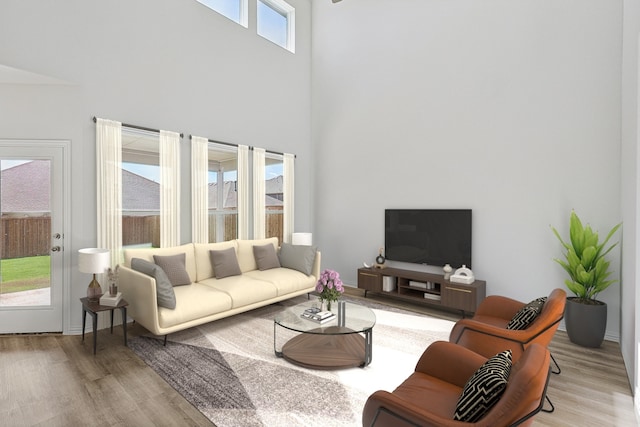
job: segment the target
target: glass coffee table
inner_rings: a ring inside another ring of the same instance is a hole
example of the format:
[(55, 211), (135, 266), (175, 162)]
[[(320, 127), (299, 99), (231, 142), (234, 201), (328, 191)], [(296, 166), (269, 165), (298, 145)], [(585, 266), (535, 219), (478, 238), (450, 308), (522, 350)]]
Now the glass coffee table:
[[(339, 308), (336, 302), (332, 309), (336, 316), (331, 320), (323, 324), (301, 317), (305, 310), (320, 305), (316, 302), (307, 302), (286, 309), (282, 312), (277, 314), (274, 320), (274, 351), (276, 355), (300, 366), (316, 369), (337, 369), (369, 365), (372, 359), (372, 331), (376, 321), (376, 316), (371, 309), (354, 303), (344, 302), (344, 316), (338, 316)], [(277, 334), (279, 327), (299, 333), (290, 339), (280, 348), (278, 342)]]

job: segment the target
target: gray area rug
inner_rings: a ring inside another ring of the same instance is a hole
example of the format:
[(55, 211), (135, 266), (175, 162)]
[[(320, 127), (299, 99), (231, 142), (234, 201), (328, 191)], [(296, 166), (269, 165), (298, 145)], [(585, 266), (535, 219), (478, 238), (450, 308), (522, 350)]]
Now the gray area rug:
[[(170, 335), (166, 348), (161, 338), (149, 336), (134, 337), (129, 343), (130, 348), (165, 380), (218, 427), (251, 426), (360, 426), (363, 406), (368, 396), (377, 389), (393, 390), (412, 372), (420, 355), (431, 342), (447, 338), (454, 323), (374, 303), (355, 301), (370, 306), (376, 314), (377, 321), (373, 331), (373, 361), (368, 367), (333, 371), (311, 370), (295, 366), (274, 355), (273, 319), (275, 314), (286, 307), (307, 301), (307, 297), (299, 297)], [(278, 330), (278, 341), (289, 339)]]

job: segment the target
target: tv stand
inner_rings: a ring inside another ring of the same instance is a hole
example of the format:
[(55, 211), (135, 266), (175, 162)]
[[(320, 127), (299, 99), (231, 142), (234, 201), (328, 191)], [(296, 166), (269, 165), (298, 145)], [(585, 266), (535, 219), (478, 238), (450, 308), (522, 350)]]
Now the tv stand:
[(365, 298), (369, 291), (431, 306), (441, 307), (446, 309), (462, 311), (463, 315), (467, 313), (474, 313), (480, 303), (486, 297), (486, 281), (476, 280), (470, 284), (453, 283), (444, 279), (444, 275), (438, 274), (386, 267), (387, 268), (358, 268), (358, 288), (365, 290)]

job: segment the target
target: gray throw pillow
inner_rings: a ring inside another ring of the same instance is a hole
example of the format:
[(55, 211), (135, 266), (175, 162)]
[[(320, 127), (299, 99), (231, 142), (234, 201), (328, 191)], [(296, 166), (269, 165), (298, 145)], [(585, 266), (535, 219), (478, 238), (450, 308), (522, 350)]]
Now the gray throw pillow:
[(223, 250), (210, 250), (210, 256), (216, 278), (220, 279), (231, 276), (241, 275), (242, 273), (238, 262), (236, 253), (234, 248), (231, 247)]
[(169, 256), (163, 256), (155, 255), (153, 256), (155, 263), (161, 267), (165, 272), (170, 281), (173, 286), (187, 285), (191, 284), (191, 280), (186, 270), (186, 263), (185, 265), (186, 254), (183, 253)]
[(256, 261), (259, 270), (261, 271), (280, 267), (281, 266), (274, 246), (271, 244), (267, 244), (265, 245), (254, 245), (253, 248), (254, 257)]
[(172, 285), (164, 271), (160, 266), (145, 260), (138, 258), (131, 258), (131, 268), (142, 273), (155, 278), (156, 282), (156, 292), (157, 304), (159, 306), (171, 309), (175, 309), (176, 305), (176, 300), (174, 291)]
[(283, 243), (280, 249), (279, 255), (280, 265), (283, 267), (293, 269), (301, 272), (307, 275), (311, 274), (317, 250), (315, 246), (294, 245), (286, 243)]

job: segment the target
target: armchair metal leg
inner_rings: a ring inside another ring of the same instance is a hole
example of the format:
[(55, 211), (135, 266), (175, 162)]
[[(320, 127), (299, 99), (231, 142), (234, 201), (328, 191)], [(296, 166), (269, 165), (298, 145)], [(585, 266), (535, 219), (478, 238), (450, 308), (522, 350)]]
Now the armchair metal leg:
[(550, 353), (551, 359), (556, 368), (556, 370), (551, 369), (553, 370), (550, 371), (554, 374), (559, 374), (561, 373), (561, 369), (558, 364), (552, 353)]
[(166, 348), (168, 334), (165, 334), (164, 339), (164, 344), (163, 344)]
[(550, 407), (551, 408), (544, 408), (544, 407), (540, 410), (543, 412), (550, 413), (554, 412), (555, 408), (548, 396), (549, 395), (545, 395), (545, 400), (549, 403)]

